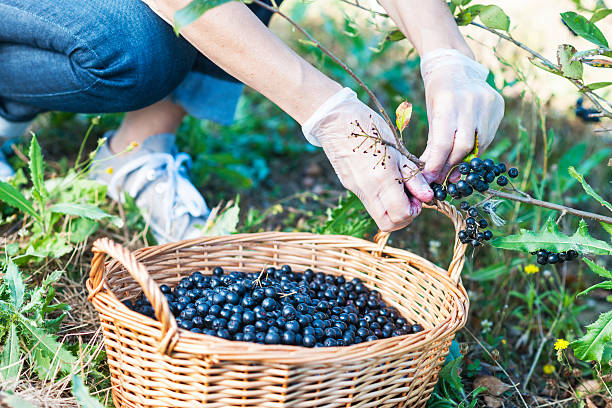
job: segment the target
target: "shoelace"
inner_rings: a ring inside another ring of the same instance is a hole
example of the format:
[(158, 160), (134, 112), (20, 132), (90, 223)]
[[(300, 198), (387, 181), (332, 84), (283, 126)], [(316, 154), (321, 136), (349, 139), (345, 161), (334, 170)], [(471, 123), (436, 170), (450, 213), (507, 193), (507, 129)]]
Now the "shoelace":
[[(111, 194), (116, 194), (117, 188), (125, 177), (132, 172), (130, 187), (124, 190), (133, 197), (137, 197), (140, 192), (149, 184), (157, 179), (165, 173), (168, 180), (165, 186), (167, 190), (163, 192), (172, 200), (168, 215), (170, 221), (186, 214), (196, 217), (204, 216), (208, 211), (205, 201), (199, 192), (193, 185), (186, 176), (186, 170), (191, 164), (191, 157), (185, 153), (179, 153), (174, 156), (168, 153), (155, 152), (139, 157), (123, 165), (111, 178), (108, 188)], [(172, 225), (166, 225), (166, 232), (170, 231)]]

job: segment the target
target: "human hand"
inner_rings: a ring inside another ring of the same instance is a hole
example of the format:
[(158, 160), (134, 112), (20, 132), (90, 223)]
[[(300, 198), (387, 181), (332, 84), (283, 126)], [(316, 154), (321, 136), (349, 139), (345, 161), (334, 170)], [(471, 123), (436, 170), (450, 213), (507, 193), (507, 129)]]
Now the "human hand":
[[(427, 146), (420, 159), (426, 163), (422, 173), (428, 181), (443, 182), (450, 169), (459, 163), (474, 149), (476, 132), (477, 133), (479, 151), (486, 149), (493, 139), (504, 113), (504, 99), (486, 81), (488, 71), (485, 67), (458, 51), (450, 49), (438, 49), (421, 56), (421, 72), (425, 87), (426, 102), (429, 121), (429, 133)], [(456, 170), (450, 178), (454, 182), (460, 176)]]
[(357, 195), (381, 230), (388, 231), (404, 228), (420, 213), (422, 202), (429, 202), (433, 197), (433, 193), (425, 179), (414, 164), (386, 143), (395, 143), (391, 130), (383, 119), (370, 108), (359, 100), (354, 92), (348, 88), (344, 88), (329, 99), (303, 124), (302, 129), (305, 136), (312, 144), (323, 147), (326, 154), (343, 185)]

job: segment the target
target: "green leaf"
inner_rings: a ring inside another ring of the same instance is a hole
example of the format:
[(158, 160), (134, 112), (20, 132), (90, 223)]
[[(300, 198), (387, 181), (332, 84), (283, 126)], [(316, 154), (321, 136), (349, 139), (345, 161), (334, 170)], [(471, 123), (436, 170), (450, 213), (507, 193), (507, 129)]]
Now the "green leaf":
[(15, 309), (19, 310), (23, 304), (24, 297), (25, 287), (22, 276), (16, 264), (10, 259), (8, 259), (4, 280), (9, 289), (11, 302), (15, 308)]
[(612, 255), (612, 246), (604, 241), (593, 238), (588, 234), (587, 226), (585, 221), (581, 219), (579, 227), (572, 236), (568, 236), (558, 231), (555, 221), (551, 218), (546, 223), (540, 232), (534, 232), (522, 229), (519, 234), (502, 237), (490, 241), (491, 245), (498, 248), (526, 252), (530, 252), (542, 249), (558, 252), (574, 249), (583, 254)]
[(324, 225), (317, 228), (316, 232), (320, 234), (343, 235), (348, 235), (363, 238), (364, 234), (368, 233), (374, 229), (375, 223), (366, 211), (362, 203), (356, 195), (348, 192), (348, 196), (340, 196), (337, 206), (332, 209), (328, 209), (328, 218)]
[(20, 353), (20, 347), (15, 325), (13, 322), (10, 326), (8, 335), (6, 341), (3, 346), (2, 353), (0, 357), (0, 377), (7, 382), (11, 382), (17, 379), (21, 370)]
[(396, 42), (402, 40), (406, 38), (404, 34), (398, 29), (397, 28), (393, 30), (389, 32), (388, 32), (385, 38), (386, 41)]
[(77, 375), (72, 375), (72, 393), (81, 408), (104, 408), (102, 404), (96, 399), (90, 395), (88, 389), (83, 382)]
[(71, 243), (76, 244), (84, 242), (89, 237), (98, 230), (100, 224), (96, 221), (84, 218), (77, 218), (72, 221), (70, 227), (70, 234), (69, 239)]
[(589, 259), (587, 258), (583, 258), (584, 261), (594, 273), (602, 277), (610, 280), (594, 285), (577, 294), (576, 296), (581, 296), (587, 294), (593, 290), (599, 288), (608, 290), (612, 289), (612, 272), (608, 271), (604, 268), (598, 265)]
[(92, 220), (101, 220), (107, 218), (111, 219), (113, 223), (118, 227), (122, 227), (122, 222), (120, 218), (110, 215), (96, 206), (91, 204), (69, 203), (58, 203), (53, 205), (49, 208), (49, 212), (81, 217)]
[(16, 395), (11, 391), (3, 391), (0, 395), (0, 399), (3, 403), (7, 405), (8, 408), (40, 408), (36, 406)]
[(495, 29), (499, 29), (504, 31), (508, 31), (510, 23), (510, 19), (506, 14), (499, 6), (495, 5), (488, 5), (482, 7), (479, 12), (479, 17), (483, 24), (490, 28)]
[(586, 361), (593, 361), (602, 362), (604, 347), (612, 341), (612, 311), (600, 314), (600, 315), (597, 321), (587, 326), (587, 333), (579, 339), (571, 343), (571, 346), (574, 350), (574, 354), (580, 359)]
[(567, 44), (559, 45), (557, 52), (557, 60), (563, 75), (569, 78), (576, 79), (581, 79), (583, 72), (583, 67), (582, 62), (578, 61), (573, 61), (572, 56), (576, 53), (576, 49), (572, 46)]
[(60, 279), (64, 271), (60, 270), (55, 270), (46, 277), (41, 284), (34, 289), (30, 295), (30, 299), (26, 305), (21, 309), (21, 314), (26, 314), (32, 310), (43, 309), (46, 305), (46, 297), (44, 300), (43, 298), (48, 290), (52, 290), (53, 288), (51, 285), (56, 282)]
[(596, 11), (591, 17), (590, 22), (593, 23), (597, 22), (597, 21), (601, 20), (611, 14), (612, 14), (612, 9), (607, 8), (605, 9), (601, 9)]
[(612, 225), (605, 223), (600, 223), (600, 224), (605, 231), (608, 232), (612, 239)]
[(35, 218), (40, 222), (42, 222), (41, 218), (34, 208), (31, 202), (26, 199), (19, 191), (9, 184), (5, 182), (0, 181), (0, 201), (4, 201), (5, 203), (22, 211), (23, 212), (28, 214)]
[(612, 85), (612, 82), (595, 82), (597, 83), (592, 83), (584, 86), (588, 88), (588, 89), (592, 91), (606, 87)]
[(570, 12), (560, 13), (563, 20), (574, 33), (587, 40), (601, 47), (608, 47), (608, 43), (605, 37), (599, 29), (593, 22), (589, 22), (586, 18), (574, 12)]
[(177, 35), (186, 26), (192, 23), (207, 11), (210, 9), (233, 0), (192, 0), (187, 6), (175, 12), (174, 17), (174, 30)]
[(582, 296), (587, 294), (593, 290), (597, 289), (612, 290), (612, 281), (605, 281), (600, 283), (599, 283), (592, 286), (577, 294), (576, 296)]
[(583, 260), (595, 274), (607, 279), (612, 279), (612, 272), (608, 271), (604, 268), (598, 265), (589, 259), (587, 258), (583, 258)]
[(580, 182), (585, 192), (592, 197), (598, 201), (601, 205), (605, 207), (612, 212), (612, 205), (602, 197), (596, 192), (594, 190), (584, 179), (583, 175), (577, 172), (573, 166), (568, 167), (568, 171), (569, 175)]
[(234, 205), (226, 209), (214, 218), (212, 224), (207, 226), (203, 234), (205, 236), (210, 236), (227, 235), (236, 232), (236, 228), (239, 220), (239, 215), (240, 209), (237, 201)]
[(45, 188), (44, 182), (43, 171), (43, 159), (40, 146), (35, 135), (33, 135), (31, 141), (29, 151), (29, 163), (30, 175), (34, 189), (38, 193), (41, 198), (40, 202), (47, 196), (47, 192)]
[(55, 336), (45, 333), (42, 329), (35, 327), (32, 321), (20, 315), (20, 323), (21, 331), (27, 335), (31, 340), (31, 352), (34, 351), (36, 355), (36, 359), (41, 363), (42, 367), (37, 367), (37, 369), (44, 369), (41, 371), (52, 371), (50, 365), (44, 366), (44, 361), (50, 358), (54, 360), (61, 368), (61, 372), (68, 373), (72, 371), (72, 365), (76, 365), (77, 359), (65, 348), (63, 344), (57, 342)]
[(552, 67), (544, 63), (538, 59), (534, 57), (528, 57), (528, 60), (534, 65), (539, 68), (556, 75), (562, 76), (562, 72), (557, 69), (556, 67)]

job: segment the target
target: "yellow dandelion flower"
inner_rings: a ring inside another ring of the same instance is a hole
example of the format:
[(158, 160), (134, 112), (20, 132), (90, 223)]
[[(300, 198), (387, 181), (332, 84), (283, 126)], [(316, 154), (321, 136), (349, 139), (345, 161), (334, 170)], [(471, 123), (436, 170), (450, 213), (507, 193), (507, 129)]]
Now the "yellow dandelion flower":
[(534, 274), (540, 271), (539, 267), (533, 264), (529, 264), (524, 267), (524, 272), (527, 274)]
[(569, 346), (569, 342), (567, 340), (563, 339), (557, 339), (557, 340), (554, 345), (555, 350), (560, 351), (560, 350), (564, 350)]
[(106, 173), (109, 174), (113, 174), (114, 170), (113, 167), (109, 167), (106, 169)]
[(140, 145), (136, 142), (131, 142), (126, 149), (127, 152), (129, 152), (133, 150), (134, 149)]
[(138, 147), (139, 144), (137, 142), (133, 142), (129, 145), (133, 147), (133, 148)]
[(556, 368), (555, 366), (550, 364), (547, 364), (543, 366), (543, 370), (544, 374), (549, 375), (553, 374), (556, 370)]
[(501, 342), (503, 345), (506, 345), (507, 343), (506, 339), (502, 339)]

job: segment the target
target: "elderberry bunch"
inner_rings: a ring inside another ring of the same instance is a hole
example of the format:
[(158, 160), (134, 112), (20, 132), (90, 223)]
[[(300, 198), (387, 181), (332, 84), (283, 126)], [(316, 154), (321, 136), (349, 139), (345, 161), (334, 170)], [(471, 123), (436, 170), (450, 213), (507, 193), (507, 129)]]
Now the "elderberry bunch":
[(468, 216), (466, 219), (466, 229), (459, 231), (458, 236), (461, 243), (466, 244), (470, 244), (475, 247), (479, 246), (483, 243), (481, 242), (490, 240), (493, 236), (492, 231), (486, 229), (488, 226), (488, 222), (483, 218), (479, 218), (480, 216), (478, 209), (474, 207), (471, 207), (467, 201), (462, 201), (460, 204), (460, 209), (466, 212)]
[(572, 250), (565, 251), (558, 253), (549, 251), (544, 249), (539, 249), (541, 250), (531, 252), (532, 255), (537, 255), (537, 263), (541, 265), (553, 264), (560, 263), (577, 259), (579, 255), (578, 251)]
[[(505, 163), (501, 162), (496, 164), (492, 159), (472, 158), (469, 163), (465, 162), (461, 163), (458, 167), (458, 171), (463, 177), (455, 183), (448, 183), (446, 187), (437, 183), (432, 183), (431, 186), (434, 192), (434, 197), (438, 200), (443, 201), (449, 194), (452, 198), (459, 199), (469, 197), (474, 191), (485, 192), (490, 188), (490, 184), (495, 181), (498, 185), (502, 187), (506, 186), (509, 182), (508, 178), (516, 178), (520, 172), (514, 167), (507, 170)], [(503, 174), (507, 172), (507, 176)]]
[[(303, 273), (293, 272), (290, 266), (284, 265), (280, 268), (269, 267), (261, 273), (248, 273), (233, 271), (226, 275), (221, 267), (213, 268), (212, 276), (196, 272), (185, 278), (173, 289), (166, 285), (161, 285), (160, 290), (165, 296), (180, 328), (230, 340), (253, 342), (263, 344), (282, 344), (309, 347), (346, 346), (363, 342), (420, 332), (423, 328), (401, 316), (396, 308), (388, 306), (376, 290), (370, 290), (358, 277), (348, 281), (344, 276), (334, 276), (306, 269)], [(141, 295), (133, 302), (126, 299), (123, 303), (130, 309), (155, 319), (153, 308), (145, 297)]]

